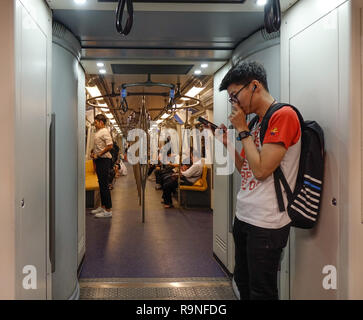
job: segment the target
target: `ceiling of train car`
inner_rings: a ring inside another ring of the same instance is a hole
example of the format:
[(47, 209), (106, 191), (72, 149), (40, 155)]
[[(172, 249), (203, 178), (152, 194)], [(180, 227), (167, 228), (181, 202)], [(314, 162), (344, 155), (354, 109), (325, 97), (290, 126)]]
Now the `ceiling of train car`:
[[(177, 0), (141, 1), (134, 0), (134, 21), (132, 30), (126, 37), (117, 33), (115, 26), (115, 10), (117, 6), (117, 0), (88, 0), (82, 5), (76, 4), (76, 0), (46, 0), (53, 12), (54, 20), (66, 26), (80, 41), (82, 48), (82, 63), (87, 73), (99, 77), (104, 81), (106, 90), (110, 93), (113, 81), (117, 87), (122, 83), (139, 82), (147, 81), (147, 73), (152, 73), (152, 80), (162, 82), (175, 84), (179, 81), (182, 88), (193, 77), (196, 69), (201, 69), (201, 76), (212, 75), (227, 62), (231, 55), (233, 50), (239, 43), (259, 29), (263, 27), (263, 7), (257, 5), (255, 0), (229, 0), (203, 0), (189, 1)], [(149, 109), (161, 109), (165, 104), (165, 97), (147, 97)], [(282, 11), (298, 0), (281, 0)], [(142, 98), (131, 97), (130, 102), (139, 106)], [(105, 75), (99, 75), (100, 69), (97, 65), (98, 61), (103, 63)], [(142, 90), (154, 92), (163, 91), (159, 88), (153, 87)], [(201, 63), (207, 63), (209, 67), (201, 68)], [(160, 112), (155, 110), (153, 116)]]

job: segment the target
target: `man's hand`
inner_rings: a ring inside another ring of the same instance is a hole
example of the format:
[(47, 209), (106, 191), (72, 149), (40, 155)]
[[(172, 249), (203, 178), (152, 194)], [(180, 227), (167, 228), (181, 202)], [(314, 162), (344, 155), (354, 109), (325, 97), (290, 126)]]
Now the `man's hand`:
[(223, 123), (218, 127), (217, 131), (219, 129), (223, 130), (223, 135), (215, 135), (215, 129), (214, 129), (209, 125), (204, 125), (203, 124), (204, 128), (209, 129), (211, 130), (214, 136), (216, 136), (217, 140), (221, 142), (226, 146), (227, 144), (227, 128)]
[(217, 140), (218, 140), (223, 143), (224, 146), (227, 146), (227, 127), (222, 123), (218, 129), (223, 130), (223, 134), (222, 135), (218, 135), (216, 136)]
[(239, 132), (244, 131), (248, 131), (249, 129), (246, 120), (246, 115), (242, 108), (239, 106), (235, 104), (234, 103), (232, 113), (229, 117), (229, 119), (231, 122), (234, 128)]

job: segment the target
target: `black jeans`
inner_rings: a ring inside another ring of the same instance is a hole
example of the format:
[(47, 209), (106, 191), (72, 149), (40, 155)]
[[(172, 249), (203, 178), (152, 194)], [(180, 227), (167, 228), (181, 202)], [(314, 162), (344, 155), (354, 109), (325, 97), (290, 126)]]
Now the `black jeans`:
[(98, 179), (100, 190), (101, 201), (101, 205), (108, 209), (112, 208), (112, 204), (110, 191), (108, 186), (109, 184), (109, 174), (112, 164), (112, 160), (107, 158), (98, 158), (94, 161), (96, 161), (96, 172)]
[[(168, 178), (165, 180), (164, 180), (162, 184), (163, 188), (163, 193), (162, 197), (164, 201), (165, 204), (170, 205), (172, 204), (172, 193), (175, 192), (178, 186), (178, 178), (176, 177), (174, 178)], [(181, 176), (181, 185), (185, 185), (190, 186), (194, 184), (190, 182), (183, 176)]]
[(163, 192), (162, 197), (164, 201), (165, 204), (170, 205), (172, 204), (172, 193), (176, 191), (178, 184), (178, 183), (177, 179), (173, 179), (172, 178), (165, 180), (163, 183)]
[(241, 221), (235, 217), (233, 229), (233, 235), (235, 243), (235, 262), (234, 279), (239, 290), (241, 300), (278, 300), (277, 276), (282, 250), (286, 245), (289, 236), (290, 224), (280, 229), (269, 229), (257, 227)]

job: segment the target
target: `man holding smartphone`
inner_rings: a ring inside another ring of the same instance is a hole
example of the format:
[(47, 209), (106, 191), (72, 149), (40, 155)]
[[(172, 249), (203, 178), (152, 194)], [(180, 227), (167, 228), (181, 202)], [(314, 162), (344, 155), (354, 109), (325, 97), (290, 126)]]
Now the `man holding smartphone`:
[[(286, 211), (280, 213), (275, 191), (273, 172), (280, 166), (292, 190), (295, 186), (298, 170), (301, 147), (301, 131), (298, 117), (294, 110), (287, 106), (283, 107), (274, 113), (269, 121), (263, 143), (260, 140), (260, 127), (262, 119), (268, 110), (276, 102), (269, 92), (266, 73), (264, 67), (256, 62), (241, 61), (232, 67), (221, 82), (220, 91), (227, 90), (233, 110), (229, 118), (237, 132), (243, 146), (241, 155), (232, 147), (236, 155), (235, 164), (242, 177), (241, 187), (237, 196), (236, 213), (233, 229), (233, 233), (235, 244), (235, 262), (234, 279), (239, 290), (241, 299), (256, 299), (273, 300), (278, 299), (277, 276), (282, 250), (286, 245), (288, 239), (291, 221)], [(247, 114), (256, 114), (260, 117), (253, 128), (249, 129), (246, 119)], [(224, 133), (223, 142), (227, 147), (226, 133)], [(220, 129), (227, 130), (223, 124)], [(283, 200), (287, 203), (286, 195)]]

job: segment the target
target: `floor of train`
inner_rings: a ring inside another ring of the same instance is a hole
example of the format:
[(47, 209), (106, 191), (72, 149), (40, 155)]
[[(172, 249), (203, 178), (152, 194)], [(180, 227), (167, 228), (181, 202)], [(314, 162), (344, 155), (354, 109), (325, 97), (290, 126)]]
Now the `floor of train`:
[(131, 166), (127, 164), (128, 174), (117, 179), (112, 191), (113, 213), (113, 218), (97, 219), (87, 211), (86, 220), (86, 252), (80, 276), (81, 299), (173, 299), (184, 300), (203, 299), (207, 300), (220, 299), (235, 299), (230, 281), (220, 266), (213, 257), (212, 243), (213, 237), (212, 211), (207, 209), (191, 209), (187, 210), (174, 208), (164, 209), (161, 199), (161, 190), (155, 190), (155, 182), (147, 180), (145, 200), (146, 205), (144, 225), (142, 220), (135, 180)]

